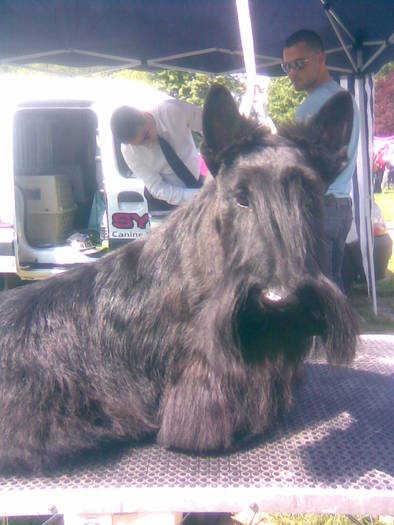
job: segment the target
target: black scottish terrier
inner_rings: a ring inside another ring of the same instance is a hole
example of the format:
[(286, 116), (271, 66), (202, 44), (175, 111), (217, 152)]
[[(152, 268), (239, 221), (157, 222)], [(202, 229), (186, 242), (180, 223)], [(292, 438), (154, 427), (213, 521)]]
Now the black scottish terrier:
[(352, 127), (352, 103), (348, 93), (341, 93), (330, 100), (309, 124), (289, 127), (276, 135), (240, 116), (229, 92), (217, 85), (210, 90), (204, 109), (204, 154), (213, 176), (191, 203), (175, 211), (161, 228), (97, 261), (50, 279), (0, 294), (0, 313), (0, 470), (5, 471), (39, 471), (54, 468), (59, 462), (110, 443), (136, 441), (155, 434), (160, 445), (196, 452), (229, 450), (250, 437), (263, 433), (281, 409), (291, 404), (293, 381), (315, 335), (324, 341), (329, 361), (346, 363), (354, 356), (356, 341), (355, 322), (344, 295), (322, 274), (322, 195), (346, 162), (346, 147)]

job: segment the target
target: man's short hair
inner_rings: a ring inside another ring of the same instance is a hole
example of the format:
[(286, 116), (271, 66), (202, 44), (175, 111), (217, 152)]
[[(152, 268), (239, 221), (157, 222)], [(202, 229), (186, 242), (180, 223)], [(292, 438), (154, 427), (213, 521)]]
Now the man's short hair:
[(292, 47), (304, 41), (308, 47), (316, 51), (324, 51), (324, 48), (322, 40), (319, 35), (315, 32), (311, 30), (304, 29), (298, 31), (294, 33), (288, 37), (285, 43), (285, 48)]
[(140, 110), (127, 106), (121, 106), (115, 110), (111, 118), (111, 129), (114, 137), (122, 143), (131, 143), (136, 137), (140, 128), (145, 124), (145, 116)]

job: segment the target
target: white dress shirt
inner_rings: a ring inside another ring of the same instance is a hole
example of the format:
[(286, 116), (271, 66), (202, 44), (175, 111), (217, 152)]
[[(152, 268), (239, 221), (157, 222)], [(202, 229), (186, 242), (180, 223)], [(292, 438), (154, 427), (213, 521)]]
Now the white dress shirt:
[[(186, 188), (184, 184), (175, 174), (166, 160), (158, 143), (156, 142), (149, 146), (141, 145), (135, 146), (128, 144), (122, 144), (122, 153), (127, 164), (132, 172), (143, 181), (149, 192), (156, 198), (177, 206), (185, 201), (190, 200), (199, 189)], [(148, 111), (153, 117), (156, 123), (158, 134), (166, 139), (197, 180), (200, 175), (200, 166), (198, 154), (191, 131), (195, 131), (202, 134), (202, 112), (200, 108), (183, 101), (170, 99), (163, 102), (158, 106)]]

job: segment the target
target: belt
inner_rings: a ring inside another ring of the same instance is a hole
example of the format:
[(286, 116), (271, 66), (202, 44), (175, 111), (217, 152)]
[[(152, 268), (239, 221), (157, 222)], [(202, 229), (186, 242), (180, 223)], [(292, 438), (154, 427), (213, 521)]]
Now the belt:
[(353, 200), (349, 197), (337, 197), (332, 194), (329, 194), (324, 196), (324, 205), (327, 207), (346, 207), (351, 206)]

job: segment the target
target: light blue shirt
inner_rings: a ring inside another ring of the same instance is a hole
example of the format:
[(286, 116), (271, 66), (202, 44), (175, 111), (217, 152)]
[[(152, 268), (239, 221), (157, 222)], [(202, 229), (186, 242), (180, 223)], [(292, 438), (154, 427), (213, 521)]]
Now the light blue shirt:
[[(348, 197), (351, 193), (352, 183), (352, 179), (355, 169), (357, 157), (357, 150), (359, 134), (359, 112), (353, 97), (353, 108), (354, 112), (352, 133), (347, 150), (349, 161), (345, 168), (328, 188), (327, 194), (332, 194), (337, 197)], [(340, 85), (331, 79), (317, 87), (304, 101), (296, 110), (296, 120), (306, 120), (319, 111), (326, 101), (342, 89)]]

